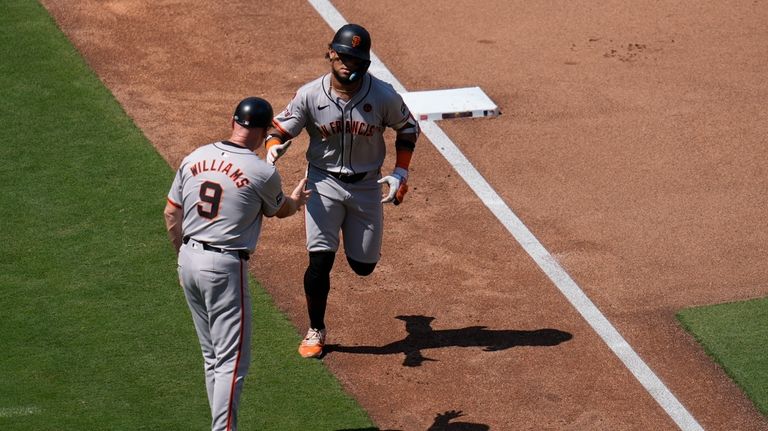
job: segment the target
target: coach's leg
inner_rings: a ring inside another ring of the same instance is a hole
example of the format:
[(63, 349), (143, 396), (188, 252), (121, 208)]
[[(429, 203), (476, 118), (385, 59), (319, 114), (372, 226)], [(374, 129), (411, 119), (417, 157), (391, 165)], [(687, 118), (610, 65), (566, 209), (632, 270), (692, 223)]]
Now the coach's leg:
[(208, 307), (203, 293), (200, 289), (196, 280), (201, 265), (205, 266), (207, 262), (202, 249), (193, 249), (185, 244), (181, 248), (178, 261), (179, 280), (184, 292), (190, 310), (195, 328), (200, 344), (204, 362), (205, 380), (209, 407), (213, 410), (213, 404), (215, 380), (214, 369), (216, 361), (215, 351), (210, 330), (210, 324)]
[(252, 306), (247, 281), (247, 262), (230, 254), (217, 255), (217, 270), (209, 272), (201, 272), (200, 279), (209, 284), (209, 291), (208, 301), (211, 305), (211, 331), (216, 351), (215, 384), (213, 408), (212, 431), (237, 431), (237, 414), (244, 381), (249, 369), (251, 345)]

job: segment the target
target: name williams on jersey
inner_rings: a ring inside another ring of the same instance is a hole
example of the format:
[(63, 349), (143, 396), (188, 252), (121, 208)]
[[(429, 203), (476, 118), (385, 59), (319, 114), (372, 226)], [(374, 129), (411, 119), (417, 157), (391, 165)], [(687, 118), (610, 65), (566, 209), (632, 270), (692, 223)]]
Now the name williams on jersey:
[(238, 168), (234, 167), (232, 163), (221, 160), (213, 159), (200, 161), (189, 166), (190, 172), (193, 176), (196, 176), (202, 172), (219, 172), (225, 174), (234, 182), (236, 187), (240, 188), (251, 183), (248, 178), (244, 176), (244, 172)]

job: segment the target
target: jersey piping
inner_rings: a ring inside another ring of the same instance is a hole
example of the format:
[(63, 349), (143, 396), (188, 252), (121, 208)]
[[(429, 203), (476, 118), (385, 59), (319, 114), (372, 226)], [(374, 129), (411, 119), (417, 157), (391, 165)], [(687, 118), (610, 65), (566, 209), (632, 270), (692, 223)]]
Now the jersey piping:
[[(352, 122), (352, 114), (354, 110), (360, 103), (366, 99), (373, 85), (373, 81), (368, 74), (364, 75), (364, 86), (367, 82), (367, 87), (364, 93), (356, 93), (343, 107), (331, 96), (331, 74), (327, 75), (328, 81), (327, 88), (325, 84), (325, 77), (321, 82), (321, 86), (325, 95), (328, 99), (341, 113), (342, 125), (346, 124), (345, 119), (345, 108), (348, 107), (349, 121)], [(341, 165), (339, 171), (340, 173), (346, 165), (353, 174), (357, 173), (353, 167), (352, 158), (352, 149), (354, 145), (354, 134), (350, 133), (349, 136), (350, 139), (348, 163), (345, 156), (346, 151), (345, 146), (345, 139), (347, 135), (346, 130), (341, 136)], [(360, 96), (356, 102), (353, 101)]]

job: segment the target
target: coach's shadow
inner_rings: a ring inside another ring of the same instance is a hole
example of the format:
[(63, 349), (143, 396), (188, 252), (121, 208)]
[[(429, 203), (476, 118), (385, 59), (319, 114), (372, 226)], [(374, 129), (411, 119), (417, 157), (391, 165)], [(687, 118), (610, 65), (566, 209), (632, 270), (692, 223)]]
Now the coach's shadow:
[(547, 328), (527, 331), (519, 330), (490, 330), (483, 326), (475, 326), (458, 329), (436, 330), (430, 327), (434, 317), (419, 316), (397, 316), (396, 318), (404, 321), (407, 336), (402, 340), (382, 346), (348, 346), (329, 344), (324, 347), (325, 353), (337, 352), (357, 354), (389, 355), (402, 353), (405, 357), (402, 365), (409, 367), (421, 366), (424, 361), (436, 361), (422, 355), (422, 350), (449, 347), (483, 347), (483, 351), (497, 351), (519, 346), (554, 346), (571, 339), (573, 334), (559, 330)]

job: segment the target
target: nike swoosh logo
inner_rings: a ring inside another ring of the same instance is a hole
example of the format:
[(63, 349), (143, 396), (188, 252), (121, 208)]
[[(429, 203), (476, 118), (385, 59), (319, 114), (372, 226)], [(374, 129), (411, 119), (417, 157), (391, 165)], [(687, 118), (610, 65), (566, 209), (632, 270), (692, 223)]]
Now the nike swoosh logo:
[(318, 109), (321, 110), (322, 110), (328, 107), (330, 105), (319, 106), (318, 104)]

